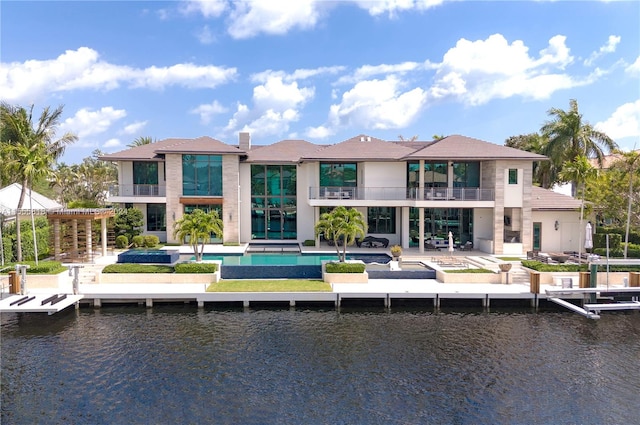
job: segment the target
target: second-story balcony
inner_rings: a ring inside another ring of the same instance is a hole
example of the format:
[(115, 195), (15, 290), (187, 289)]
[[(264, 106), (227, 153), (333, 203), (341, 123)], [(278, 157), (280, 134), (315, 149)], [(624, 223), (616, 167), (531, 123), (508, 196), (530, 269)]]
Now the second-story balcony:
[(468, 188), (423, 188), (422, 190), (418, 188), (394, 187), (309, 187), (309, 200), (351, 200), (374, 201), (378, 200), (385, 201), (486, 201), (490, 202), (495, 200), (494, 189)]
[(127, 184), (119, 185), (111, 186), (109, 192), (109, 198), (118, 197), (120, 198), (125, 197), (166, 197), (166, 186), (162, 185), (144, 184)]

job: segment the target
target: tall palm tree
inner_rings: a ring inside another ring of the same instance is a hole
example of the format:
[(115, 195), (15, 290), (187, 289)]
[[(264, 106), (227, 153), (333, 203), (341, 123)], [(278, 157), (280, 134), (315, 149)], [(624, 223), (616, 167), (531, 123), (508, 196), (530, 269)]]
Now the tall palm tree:
[(578, 258), (581, 258), (583, 240), (582, 235), (584, 230), (583, 225), (584, 206), (585, 198), (585, 189), (587, 181), (598, 177), (599, 170), (591, 165), (586, 156), (580, 155), (573, 161), (565, 163), (562, 171), (560, 174), (560, 178), (566, 181), (571, 181), (576, 183), (581, 192), (581, 206), (579, 223), (579, 241)]
[(130, 147), (134, 147), (141, 146), (153, 143), (156, 141), (151, 138), (152, 137), (146, 136), (142, 136), (132, 140), (134, 141), (126, 146)]
[(33, 122), (33, 104), (28, 111), (23, 107), (10, 105), (3, 102), (0, 106), (0, 116), (1, 128), (0, 149), (6, 168), (17, 182), (21, 184), (22, 188), (16, 212), (17, 261), (22, 261), (22, 250), (19, 220), (19, 211), (23, 206), (27, 190), (31, 190), (34, 180), (49, 175), (54, 164), (62, 155), (67, 145), (75, 142), (78, 138), (75, 134), (68, 132), (58, 139), (54, 138), (63, 112), (63, 105), (53, 110), (48, 107), (44, 108), (35, 126)]
[[(319, 221), (315, 224), (315, 232), (316, 236), (322, 234), (328, 240), (333, 240), (340, 262), (345, 262), (346, 256), (346, 247), (355, 243), (356, 239), (361, 239), (365, 236), (368, 226), (363, 214), (355, 209), (338, 206), (330, 212), (322, 214)], [(342, 252), (340, 252), (340, 244), (342, 244)]]
[(629, 152), (615, 151), (621, 157), (615, 162), (613, 166), (621, 170), (624, 176), (629, 177), (629, 188), (627, 208), (627, 216), (625, 234), (624, 258), (626, 259), (628, 250), (632, 203), (634, 196), (633, 185), (634, 175), (640, 171), (640, 150), (635, 150)]
[[(578, 109), (578, 102), (572, 98), (568, 112), (558, 108), (551, 108), (547, 114), (552, 118), (541, 127), (541, 134), (549, 139), (542, 153), (550, 158), (554, 166), (561, 172), (564, 164), (573, 161), (580, 156), (597, 159), (599, 165), (602, 166), (605, 151), (610, 152), (617, 148), (617, 144), (604, 133), (596, 130), (587, 122), (583, 118)], [(573, 194), (575, 197), (577, 181), (571, 181)]]
[[(182, 241), (188, 238), (189, 244), (192, 248), (197, 262), (201, 262), (203, 255), (205, 243), (209, 240), (212, 233), (219, 238), (223, 238), (223, 223), (219, 216), (217, 211), (213, 210), (205, 213), (202, 209), (195, 209), (190, 213), (185, 215), (174, 223), (174, 237)], [(197, 248), (200, 243), (200, 250)]]

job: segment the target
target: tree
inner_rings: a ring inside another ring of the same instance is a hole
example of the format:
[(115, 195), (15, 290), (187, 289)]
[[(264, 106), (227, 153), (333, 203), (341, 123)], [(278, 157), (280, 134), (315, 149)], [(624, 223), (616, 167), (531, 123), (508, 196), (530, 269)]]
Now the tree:
[(413, 142), (417, 140), (418, 139), (418, 135), (415, 135), (407, 139), (402, 135), (398, 135), (398, 139), (403, 142)]
[[(316, 236), (322, 234), (326, 240), (330, 240), (334, 242), (340, 262), (345, 262), (346, 256), (346, 247), (353, 244), (356, 239), (362, 239), (366, 234), (368, 227), (364, 215), (360, 212), (354, 209), (348, 209), (343, 206), (338, 206), (330, 212), (322, 214), (319, 221), (315, 224), (315, 232)], [(341, 243), (343, 250), (341, 254), (340, 250)]]
[(142, 211), (136, 208), (121, 209), (116, 215), (114, 222), (114, 229), (116, 237), (120, 235), (125, 235), (128, 241), (132, 240), (134, 236), (142, 234), (142, 228), (144, 224), (144, 217)]
[[(197, 262), (201, 262), (204, 251), (205, 244), (210, 238), (212, 233), (219, 238), (223, 238), (223, 223), (219, 216), (217, 211), (213, 210), (205, 213), (202, 209), (195, 209), (190, 213), (185, 215), (174, 223), (174, 236), (182, 241), (188, 239), (189, 244), (192, 248)], [(197, 250), (200, 243), (200, 251)]]
[(565, 164), (559, 177), (565, 181), (571, 181), (576, 183), (581, 191), (581, 203), (579, 231), (579, 258), (581, 258), (582, 246), (583, 223), (585, 191), (586, 182), (593, 179), (597, 178), (599, 170), (591, 165), (587, 157), (582, 155), (577, 157), (574, 161), (565, 163)]
[(629, 179), (629, 188), (627, 204), (627, 215), (625, 233), (625, 237), (624, 258), (627, 258), (629, 239), (629, 233), (631, 221), (632, 203), (634, 196), (633, 186), (634, 176), (640, 169), (640, 151), (635, 151), (627, 152), (617, 151), (616, 153), (620, 155), (620, 159), (615, 162), (614, 166), (622, 171), (623, 176)]
[[(548, 138), (538, 133), (531, 133), (522, 135), (514, 136), (509, 137), (505, 142), (505, 146), (543, 155), (548, 142)], [(544, 188), (550, 189), (558, 180), (558, 170), (552, 162), (553, 161), (536, 161), (533, 165), (533, 182)]]
[[(541, 132), (548, 140), (542, 154), (548, 156), (560, 174), (565, 163), (574, 161), (580, 156), (597, 159), (601, 168), (605, 154), (603, 149), (610, 152), (617, 148), (616, 143), (604, 133), (596, 130), (587, 122), (583, 120), (582, 114), (579, 113), (577, 101), (573, 98), (570, 102), (570, 108), (567, 112), (558, 108), (553, 108), (548, 111), (548, 116), (553, 117), (542, 126)], [(572, 192), (574, 197), (577, 189), (577, 182), (572, 180)]]
[(142, 136), (144, 137), (139, 137), (135, 139), (132, 143), (128, 144), (127, 146), (131, 148), (145, 145), (150, 144), (156, 142), (152, 138), (147, 136)]
[[(19, 211), (23, 206), (27, 190), (31, 190), (34, 180), (50, 175), (53, 164), (62, 156), (66, 147), (78, 139), (74, 133), (67, 133), (57, 140), (55, 136), (63, 111), (63, 105), (52, 111), (49, 107), (44, 108), (35, 127), (33, 121), (33, 104), (28, 111), (22, 107), (9, 105), (3, 102), (0, 106), (0, 117), (1, 127), (0, 150), (5, 169), (13, 179), (21, 184), (22, 188), (16, 212), (16, 224), (19, 220)], [(17, 261), (22, 261), (22, 253), (20, 229), (19, 224), (17, 228)], [(34, 227), (33, 222), (33, 210), (32, 213), (32, 227)]]

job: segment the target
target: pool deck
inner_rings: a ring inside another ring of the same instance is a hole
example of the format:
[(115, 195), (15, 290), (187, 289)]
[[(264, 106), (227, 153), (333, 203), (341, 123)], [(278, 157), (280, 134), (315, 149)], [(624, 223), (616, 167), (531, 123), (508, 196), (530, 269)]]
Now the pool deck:
[[(282, 292), (206, 292), (206, 284), (165, 284), (136, 282), (113, 284), (80, 283), (78, 292), (81, 297), (75, 304), (90, 305), (97, 307), (110, 303), (135, 303), (151, 307), (156, 303), (176, 302), (195, 303), (200, 307), (210, 304), (223, 303), (240, 303), (245, 307), (261, 303), (287, 303), (291, 306), (303, 303), (329, 303), (339, 307), (343, 305), (343, 301), (362, 300), (372, 301), (388, 307), (401, 300), (413, 300), (427, 307), (438, 308), (449, 303), (465, 302), (487, 309), (494, 300), (508, 300), (520, 306), (528, 304), (536, 309), (541, 300), (547, 300), (546, 290), (559, 289), (552, 285), (541, 285), (539, 294), (531, 293), (528, 282), (514, 282), (510, 284), (482, 283), (443, 283), (433, 279), (370, 279), (368, 283), (333, 283), (331, 292), (302, 292), (298, 293)], [(72, 284), (70, 276), (55, 288), (30, 288), (27, 282), (28, 295), (42, 297), (56, 293), (73, 294)], [(405, 250), (404, 261), (431, 261), (435, 255), (449, 256), (449, 252), (433, 253), (420, 253), (416, 250)], [(117, 255), (99, 257), (91, 267), (98, 270), (108, 264), (116, 263)], [(216, 247), (204, 251), (210, 253), (220, 253), (221, 248), (226, 252), (242, 252), (244, 247)], [(22, 295), (12, 295), (2, 301), (0, 311), (19, 311), (8, 308), (8, 304)], [(349, 252), (386, 253), (388, 249), (350, 249)], [(474, 256), (487, 258), (491, 256), (483, 253), (471, 252), (463, 255), (471, 260)], [(584, 300), (584, 294), (575, 294), (564, 297), (569, 299)], [(166, 249), (177, 249), (184, 253), (189, 253), (188, 247), (166, 247)], [(329, 249), (307, 249), (311, 252), (336, 252)], [(613, 285), (607, 289), (616, 289)]]

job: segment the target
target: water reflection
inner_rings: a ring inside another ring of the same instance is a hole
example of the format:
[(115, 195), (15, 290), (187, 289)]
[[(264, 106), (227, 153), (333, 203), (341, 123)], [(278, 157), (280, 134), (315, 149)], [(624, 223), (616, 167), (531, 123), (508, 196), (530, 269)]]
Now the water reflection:
[(567, 313), (440, 313), (418, 311), (314, 310), (199, 310), (189, 306), (162, 306), (151, 309), (123, 307), (73, 311), (49, 317), (34, 315), (2, 315), (2, 423), (21, 424), (45, 423), (136, 424), (214, 423), (219, 424), (373, 424), (582, 423), (632, 423), (638, 419), (633, 409), (640, 404), (640, 314), (606, 314), (597, 322)]

